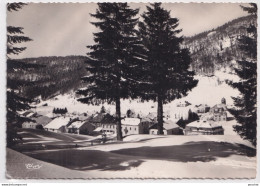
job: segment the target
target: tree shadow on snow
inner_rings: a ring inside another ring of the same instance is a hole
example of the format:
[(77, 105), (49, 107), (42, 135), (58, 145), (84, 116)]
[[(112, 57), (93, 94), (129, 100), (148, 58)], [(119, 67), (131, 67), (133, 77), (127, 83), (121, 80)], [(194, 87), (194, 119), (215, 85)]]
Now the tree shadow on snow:
[(256, 154), (256, 150), (252, 148), (242, 145), (223, 142), (217, 142), (202, 141), (198, 142), (189, 142), (182, 145), (166, 146), (150, 147), (144, 146), (146, 147), (133, 148), (117, 150), (109, 152), (102, 151), (98, 150), (85, 150), (69, 149), (56, 151), (42, 152), (37, 152), (29, 154), (31, 157), (47, 162), (51, 163), (71, 169), (83, 171), (88, 170), (96, 170), (107, 171), (105, 170), (119, 171), (131, 169), (131, 168), (140, 166), (146, 159), (163, 160), (179, 162), (198, 162), (196, 161), (204, 162), (215, 161), (219, 157), (228, 157), (232, 155), (255, 156)]
[(247, 146), (238, 144), (234, 144), (223, 142), (217, 142), (201, 141), (199, 142), (189, 142), (182, 145), (169, 146), (149, 147), (145, 147), (126, 149), (117, 150), (112, 152), (118, 154), (133, 156), (136, 156), (140, 158), (147, 159), (162, 159), (171, 161), (182, 162), (194, 162), (199, 161), (204, 162), (215, 161), (219, 157), (228, 157), (232, 155), (242, 155), (251, 157), (256, 155), (256, 150)]
[(130, 157), (126, 155), (115, 154), (113, 153), (96, 150), (83, 150), (69, 149), (64, 150), (45, 152), (39, 152), (28, 154), (27, 155), (40, 160), (51, 163), (71, 169), (83, 171), (86, 170), (111, 170), (115, 171), (132, 169), (130, 168), (134, 167), (138, 167), (143, 161), (135, 157)]

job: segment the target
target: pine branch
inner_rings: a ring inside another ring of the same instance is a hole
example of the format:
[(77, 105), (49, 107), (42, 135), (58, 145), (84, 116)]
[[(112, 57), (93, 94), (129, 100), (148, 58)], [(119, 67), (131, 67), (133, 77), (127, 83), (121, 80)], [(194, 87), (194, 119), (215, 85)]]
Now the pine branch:
[(7, 3), (7, 10), (10, 12), (14, 11), (18, 11), (20, 9), (24, 6), (28, 4), (20, 2), (18, 3)]

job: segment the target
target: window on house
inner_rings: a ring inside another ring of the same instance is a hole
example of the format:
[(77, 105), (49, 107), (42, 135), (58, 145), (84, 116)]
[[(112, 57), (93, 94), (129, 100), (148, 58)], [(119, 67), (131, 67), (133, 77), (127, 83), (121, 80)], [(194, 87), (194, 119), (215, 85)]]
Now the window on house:
[(131, 131), (131, 126), (130, 129)]

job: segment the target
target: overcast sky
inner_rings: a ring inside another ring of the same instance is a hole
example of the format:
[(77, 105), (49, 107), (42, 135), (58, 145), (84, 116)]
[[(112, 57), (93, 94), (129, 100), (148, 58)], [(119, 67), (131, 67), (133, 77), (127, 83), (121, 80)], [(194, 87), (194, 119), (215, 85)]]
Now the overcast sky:
[[(51, 56), (81, 55), (85, 55), (87, 51), (86, 45), (90, 45), (93, 44), (93, 38), (92, 33), (98, 30), (89, 22), (95, 20), (88, 14), (96, 12), (97, 5), (93, 3), (86, 3), (82, 4), (76, 3), (30, 3), (17, 12), (7, 13), (7, 25), (18, 26), (24, 27), (25, 34), (34, 40), (31, 42), (25, 43), (21, 46), (26, 46), (27, 50), (22, 53), (17, 57), (21, 58), (28, 57)], [(171, 11), (171, 16), (179, 18), (180, 23), (179, 28), (183, 29), (182, 35), (189, 36), (214, 28), (234, 19), (248, 14), (239, 7), (240, 4), (234, 3), (164, 3), (163, 7)], [(147, 3), (129, 3), (130, 7), (135, 8), (140, 8), (140, 13), (145, 12)]]

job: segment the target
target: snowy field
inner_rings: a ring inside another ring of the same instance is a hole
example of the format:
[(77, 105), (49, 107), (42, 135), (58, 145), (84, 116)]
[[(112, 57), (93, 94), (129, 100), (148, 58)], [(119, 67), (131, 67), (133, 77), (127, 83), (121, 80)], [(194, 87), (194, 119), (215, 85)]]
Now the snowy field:
[[(90, 178), (254, 178), (256, 174), (256, 163), (255, 148), (247, 141), (241, 139), (232, 129), (232, 125), (236, 124), (234, 119), (222, 124), (225, 130), (225, 135), (205, 135), (189, 136), (171, 135), (167, 136), (147, 135), (134, 135), (126, 137), (123, 142), (103, 144), (98, 145), (74, 148), (42, 150), (28, 152), (24, 155), (12, 150), (7, 149), (7, 176), (11, 178), (83, 178), (87, 179)], [(64, 143), (70, 144), (75, 142), (77, 135), (67, 137), (56, 134), (51, 137), (59, 138)], [(25, 167), (25, 162), (29, 162), (43, 167), (36, 170), (27, 170)], [(59, 145), (60, 141), (53, 142), (53, 144)]]

